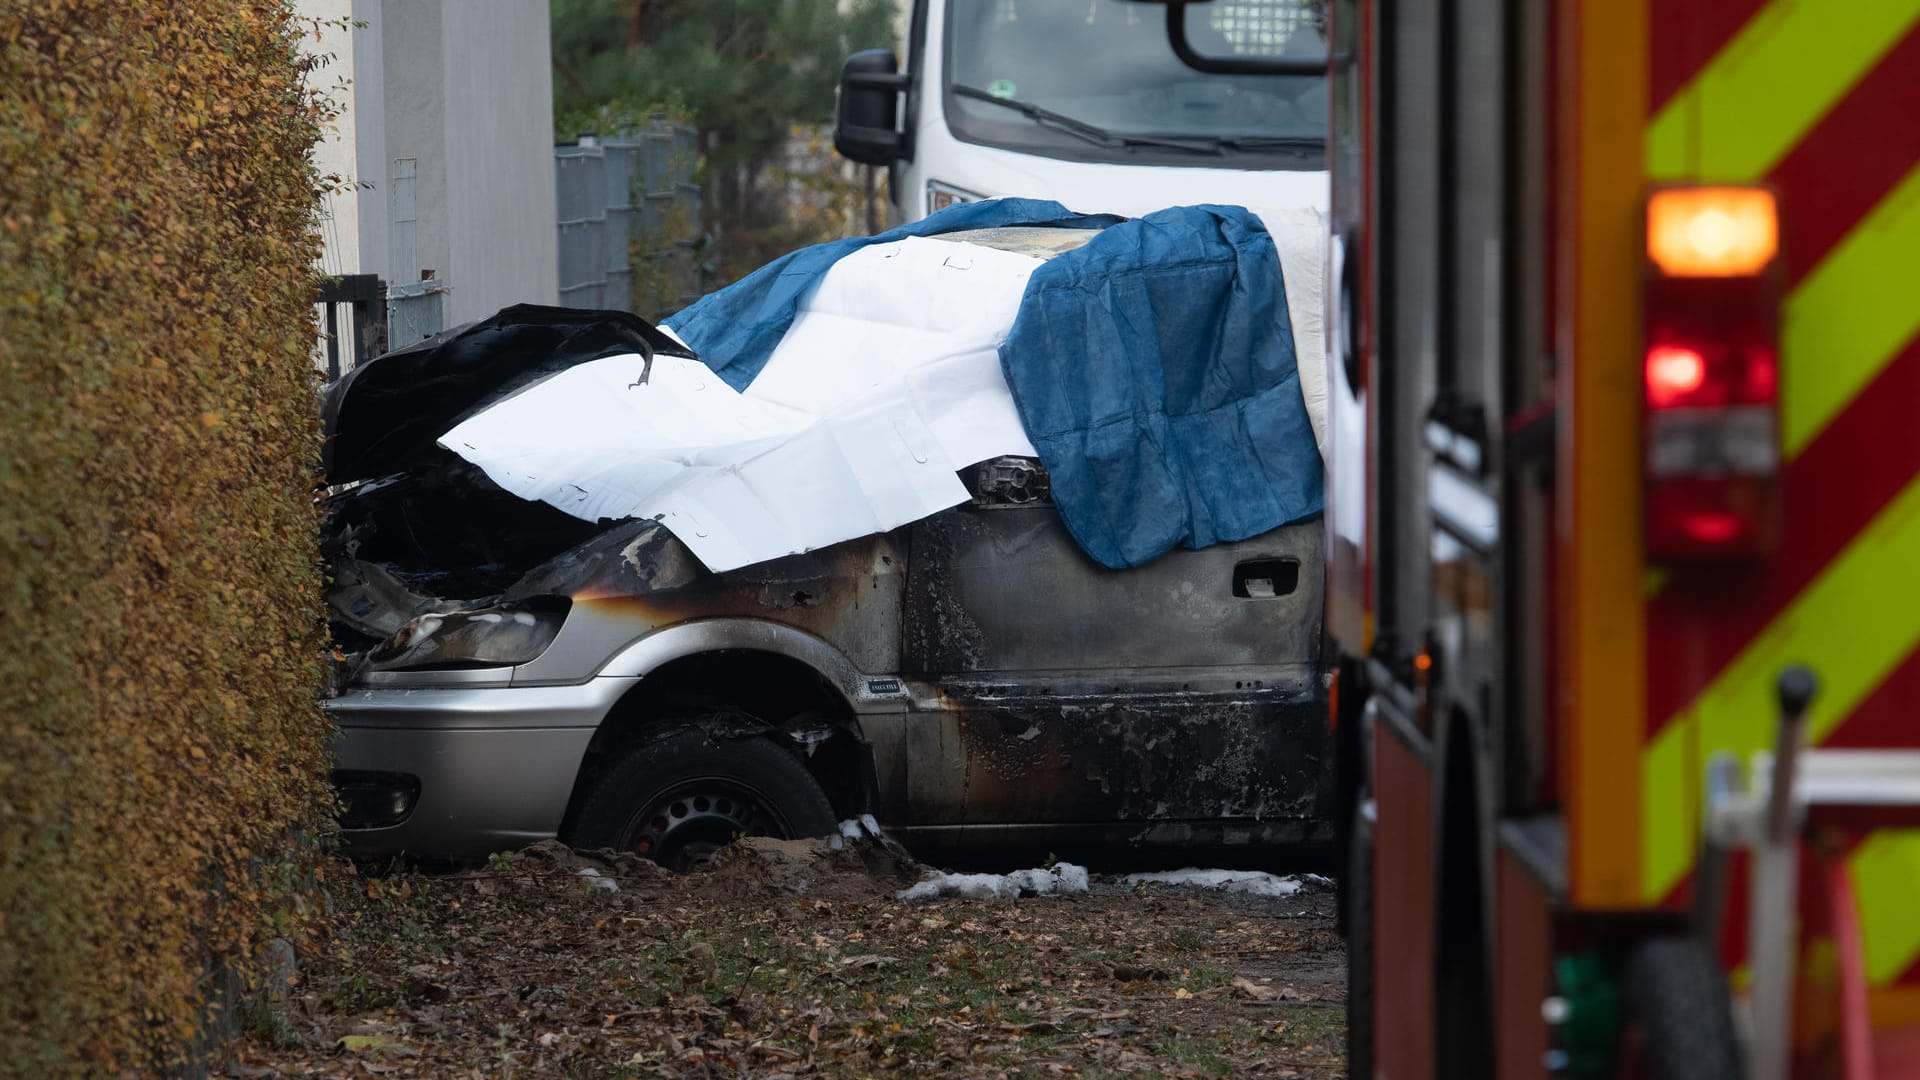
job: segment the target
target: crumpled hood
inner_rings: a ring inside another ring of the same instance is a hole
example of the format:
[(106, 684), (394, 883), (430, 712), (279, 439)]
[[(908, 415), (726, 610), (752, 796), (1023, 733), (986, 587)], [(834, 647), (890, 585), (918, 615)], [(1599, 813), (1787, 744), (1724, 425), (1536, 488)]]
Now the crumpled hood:
[(463, 417), (554, 373), (600, 358), (630, 353), (692, 356), (686, 348), (644, 320), (625, 313), (516, 304), (480, 321), (458, 326), (360, 365), (325, 389), (322, 405), (324, 429), (323, 465), (328, 483), (336, 485), (395, 474), (445, 456), (434, 442)]

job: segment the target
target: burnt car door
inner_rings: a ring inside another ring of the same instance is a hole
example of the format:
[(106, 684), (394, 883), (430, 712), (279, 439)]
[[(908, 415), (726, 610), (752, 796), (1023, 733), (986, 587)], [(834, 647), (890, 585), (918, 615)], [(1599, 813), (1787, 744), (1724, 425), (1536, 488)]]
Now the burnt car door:
[(919, 830), (989, 825), (1085, 823), (1139, 840), (1178, 840), (1194, 823), (1232, 823), (1242, 841), (1300, 839), (1319, 809), (1325, 761), (1324, 698), (1316, 672), (1322, 597), (1322, 539), (1318, 520), (1198, 551), (1178, 549), (1144, 566), (1115, 572), (1084, 555), (1052, 506), (1044, 470), (1032, 459), (1004, 458), (969, 469), (970, 502), (911, 526), (902, 643), (905, 673), (920, 689), (896, 750), (879, 762), (886, 788), (904, 797), (891, 816)]

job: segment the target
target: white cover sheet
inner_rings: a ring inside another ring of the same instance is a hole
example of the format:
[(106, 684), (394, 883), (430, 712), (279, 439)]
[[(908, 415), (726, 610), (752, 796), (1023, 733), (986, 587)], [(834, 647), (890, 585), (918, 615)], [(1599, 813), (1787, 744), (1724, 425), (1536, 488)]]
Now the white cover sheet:
[(1028, 278), (1040, 260), (976, 245), (928, 238), (911, 238), (850, 253), (827, 272), (764, 368), (745, 392), (735, 392), (698, 361), (658, 355), (644, 384), (644, 358), (629, 354), (590, 362), (553, 376), (467, 419), (438, 440), (516, 496), (543, 501), (584, 520), (648, 517), (659, 519), (712, 570), (723, 571), (895, 528), (966, 500), (957, 469), (999, 455), (1033, 455), (1000, 368), (998, 350), (1016, 316)]

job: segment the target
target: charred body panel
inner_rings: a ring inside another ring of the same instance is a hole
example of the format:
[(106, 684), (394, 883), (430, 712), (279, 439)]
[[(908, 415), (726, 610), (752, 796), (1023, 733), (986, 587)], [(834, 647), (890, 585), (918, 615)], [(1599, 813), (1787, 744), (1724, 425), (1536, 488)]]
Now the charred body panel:
[(1016, 842), (1020, 828), (1052, 837), (1031, 837), (1057, 853), (1084, 847), (1177, 847), (1189, 858), (1206, 849), (1322, 846), (1331, 839), (1325, 701), (1317, 680), (1300, 675), (1274, 686), (1246, 671), (1166, 671), (1159, 686), (1146, 681), (1126, 691), (1081, 678), (1059, 678), (1018, 685), (946, 682), (934, 711), (868, 722), (883, 801), (880, 814), (910, 841), (953, 849)]
[(905, 565), (895, 534), (873, 536), (721, 574), (706, 571), (668, 531), (651, 524), (620, 549), (618, 557), (597, 565), (578, 582), (567, 582), (574, 605), (567, 623), (545, 655), (515, 670), (515, 683), (571, 681), (594, 675), (619, 651), (664, 628), (701, 620), (743, 623), (731, 636), (722, 632), (717, 640), (735, 642), (729, 648), (755, 648), (756, 640), (744, 624), (770, 621), (826, 642), (856, 670), (885, 674), (897, 669), (900, 602)]
[[(1179, 549), (1145, 566), (1117, 572), (1098, 565), (1080, 550), (1044, 496), (1020, 486), (1024, 501), (1013, 501), (981, 483), (994, 477), (976, 470), (974, 502), (909, 526), (913, 556), (904, 633), (906, 671), (933, 675), (1017, 671), (1148, 672), (1156, 668), (1264, 667), (1272, 673), (1309, 666), (1318, 658), (1321, 637), (1322, 543), (1319, 522), (1287, 526), (1253, 539), (1194, 551)], [(1126, 674), (1114, 687), (1123, 687), (1141, 676)]]
[[(1245, 677), (1242, 690), (1138, 687), (1129, 691), (1067, 682), (1063, 688), (950, 683), (938, 721), (914, 725), (904, 756), (913, 818), (931, 823), (1122, 821), (1301, 818), (1320, 812), (1320, 786), (1313, 782), (1324, 757), (1322, 716), (1314, 715), (1316, 696), (1303, 679), (1286, 686), (1265, 686)], [(957, 776), (943, 764), (957, 758), (968, 766)]]
[(1063, 825), (1090, 844), (1216, 846), (1324, 843), (1332, 807), (1324, 687), (1319, 675), (1322, 542), (1317, 522), (1199, 551), (1179, 550), (1141, 569), (1108, 571), (1085, 556), (1050, 509), (1043, 479), (1021, 476), (1015, 461), (1001, 461), (973, 470), (973, 502), (912, 526), (903, 644), (905, 668), (927, 688), (914, 698), (918, 713), (893, 724), (870, 725), (888, 819), (940, 846), (1013, 843), (1008, 825)]

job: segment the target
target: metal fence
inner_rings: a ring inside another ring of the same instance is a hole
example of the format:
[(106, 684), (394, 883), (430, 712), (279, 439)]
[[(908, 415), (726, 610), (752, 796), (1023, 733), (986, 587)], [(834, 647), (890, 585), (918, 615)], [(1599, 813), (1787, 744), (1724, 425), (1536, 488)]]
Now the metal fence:
[(430, 278), (393, 286), (372, 273), (323, 278), (315, 297), (318, 340), (313, 361), (327, 379), (337, 379), (356, 366), (388, 351), (418, 342), (445, 329), (444, 302), (449, 289), (446, 282)]
[(316, 297), (320, 330), (320, 349), (315, 361), (330, 379), (335, 379), (358, 364), (387, 351), (389, 322), (386, 284), (374, 274), (355, 274), (323, 279)]
[(698, 154), (695, 132), (658, 120), (647, 129), (611, 137), (582, 136), (579, 142), (555, 147), (558, 220), (559, 301), (562, 306), (630, 311), (653, 319), (687, 304), (699, 294), (699, 187), (691, 182)]
[(387, 292), (390, 347), (397, 349), (425, 339), (446, 328), (444, 304), (449, 285), (438, 280), (424, 278), (417, 281), (388, 286)]

